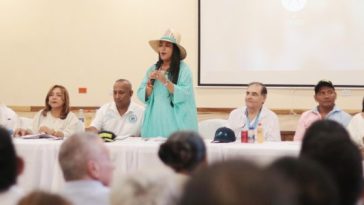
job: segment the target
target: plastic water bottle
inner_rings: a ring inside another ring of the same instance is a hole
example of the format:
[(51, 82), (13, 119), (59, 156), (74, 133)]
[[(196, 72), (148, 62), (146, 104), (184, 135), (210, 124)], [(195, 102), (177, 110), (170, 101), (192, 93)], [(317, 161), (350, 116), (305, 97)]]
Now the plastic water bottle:
[(83, 109), (79, 109), (78, 114), (78, 118), (81, 122), (83, 125), (85, 121), (85, 117)]
[(13, 130), (13, 129), (8, 128), (8, 132), (10, 136), (12, 136), (14, 131)]
[(92, 121), (92, 115), (91, 110), (85, 110), (85, 122), (84, 120), (85, 127), (91, 126), (90, 125)]
[(259, 123), (257, 129), (257, 142), (259, 143), (263, 143), (264, 141), (264, 132), (263, 127), (261, 123)]
[(248, 143), (254, 143), (255, 141), (255, 130), (253, 128), (249, 128), (248, 133)]

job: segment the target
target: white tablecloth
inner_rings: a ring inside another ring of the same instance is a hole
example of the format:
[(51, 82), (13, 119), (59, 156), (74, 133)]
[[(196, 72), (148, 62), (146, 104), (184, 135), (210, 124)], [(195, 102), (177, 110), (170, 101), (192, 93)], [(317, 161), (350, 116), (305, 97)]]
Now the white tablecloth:
[[(15, 139), (14, 142), (18, 153), (25, 161), (25, 170), (18, 180), (18, 185), (26, 191), (32, 190), (35, 188), (54, 191), (58, 191), (63, 187), (64, 181), (58, 162), (58, 153), (62, 141), (57, 141), (46, 139), (37, 139), (33, 140)], [(300, 144), (296, 142), (268, 142), (261, 144), (243, 144), (238, 142), (232, 143), (212, 143), (206, 141), (207, 150), (209, 163), (238, 157), (242, 157), (256, 162), (260, 164), (264, 165), (281, 156), (297, 156), (300, 148)], [(149, 169), (156, 167), (164, 166), (158, 157), (157, 152), (162, 141), (158, 140), (150, 140), (146, 141), (139, 138), (129, 138), (125, 140), (107, 143), (107, 147), (110, 149), (112, 161), (115, 163), (114, 179), (126, 173), (141, 169)]]
[(266, 142), (262, 144), (252, 144), (236, 142), (234, 143), (206, 143), (208, 152), (208, 156), (209, 162), (219, 161), (234, 158), (242, 158), (250, 160), (256, 163), (261, 165), (265, 165), (282, 156), (298, 156), (300, 147), (301, 146), (300, 142)]

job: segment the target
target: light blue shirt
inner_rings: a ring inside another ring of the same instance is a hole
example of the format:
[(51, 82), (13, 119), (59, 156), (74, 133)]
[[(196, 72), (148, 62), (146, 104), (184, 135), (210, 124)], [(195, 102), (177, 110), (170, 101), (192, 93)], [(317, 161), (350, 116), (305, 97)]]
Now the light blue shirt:
[[(300, 118), (298, 122), (297, 128), (295, 133), (294, 140), (297, 141), (302, 140), (304, 136), (304, 134), (307, 128), (314, 122), (318, 120), (321, 120), (322, 118), (318, 110), (318, 107), (316, 107), (312, 109), (303, 113)], [(334, 106), (334, 107), (325, 117), (325, 119), (328, 119), (333, 120), (339, 123), (345, 127), (348, 125), (351, 119), (351, 115), (343, 111), (336, 106)]]
[[(345, 127), (348, 125), (352, 117), (351, 115), (342, 110), (336, 106), (334, 106), (334, 108), (326, 115), (325, 119), (328, 119), (333, 120), (341, 124)], [(319, 114), (318, 107), (316, 107), (311, 111)]]
[(94, 180), (78, 180), (74, 181), (70, 181), (66, 182), (63, 190), (60, 194), (70, 201), (74, 205), (108, 205), (110, 204), (109, 195), (110, 191), (108, 187), (103, 186), (101, 182)]

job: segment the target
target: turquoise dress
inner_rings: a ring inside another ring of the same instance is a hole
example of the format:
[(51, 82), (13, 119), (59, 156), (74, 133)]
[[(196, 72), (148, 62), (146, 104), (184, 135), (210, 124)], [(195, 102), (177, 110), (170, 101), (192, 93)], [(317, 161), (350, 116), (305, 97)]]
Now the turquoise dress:
[[(137, 92), (138, 98), (145, 103), (146, 107), (144, 115), (144, 119), (141, 131), (141, 136), (145, 138), (158, 137), (167, 137), (174, 132), (180, 130), (191, 130), (198, 131), (197, 114), (191, 72), (187, 64), (181, 61), (179, 75), (177, 84), (174, 84), (174, 93), (170, 94), (168, 90), (160, 81), (156, 80), (154, 83), (153, 90), (150, 96), (146, 100), (146, 87), (149, 74), (155, 70), (155, 65), (151, 66), (148, 70)], [(170, 105), (172, 101), (174, 106)]]

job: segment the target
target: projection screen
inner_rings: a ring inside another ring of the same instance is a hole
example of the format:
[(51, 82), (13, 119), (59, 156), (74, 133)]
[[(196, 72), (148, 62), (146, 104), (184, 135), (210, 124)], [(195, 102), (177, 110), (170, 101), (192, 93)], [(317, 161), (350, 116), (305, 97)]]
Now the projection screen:
[(199, 0), (199, 67), (198, 80), (199, 86), (241, 86), (253, 81), (259, 81), (271, 86), (300, 87), (310, 86), (322, 79), (331, 80), (335, 85), (345, 87), (364, 87), (364, 1), (360, 0), (223, 0)]

